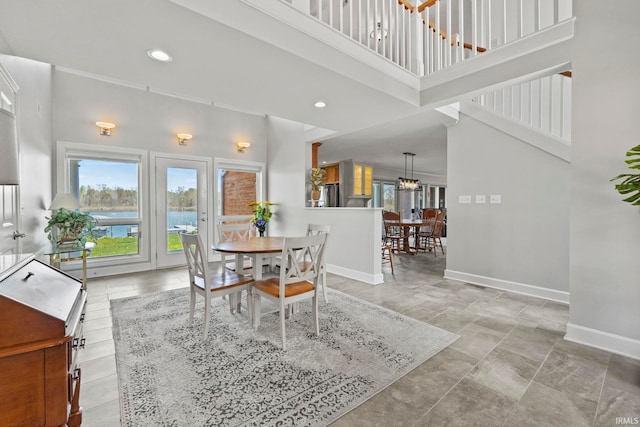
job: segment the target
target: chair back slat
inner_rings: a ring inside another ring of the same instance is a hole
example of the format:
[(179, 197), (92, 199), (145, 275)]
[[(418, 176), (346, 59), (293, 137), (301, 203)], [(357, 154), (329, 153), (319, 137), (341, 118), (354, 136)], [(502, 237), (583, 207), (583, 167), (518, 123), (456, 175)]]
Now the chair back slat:
[(182, 243), (185, 255), (187, 261), (187, 265), (190, 277), (192, 283), (199, 282), (203, 283), (206, 290), (210, 290), (210, 284), (208, 280), (210, 275), (208, 265), (206, 261), (206, 252), (199, 235), (195, 234), (180, 233), (179, 235)]
[(328, 233), (311, 236), (285, 238), (283, 244), (283, 267), (280, 271), (280, 292), (284, 296), (284, 289), (287, 284), (305, 281), (311, 282), (317, 290), (317, 283), (320, 273), (323, 261), (325, 245)]
[(245, 223), (238, 223), (218, 224), (217, 227), (219, 241), (222, 242), (242, 240), (248, 240), (252, 235), (251, 222), (247, 222)]

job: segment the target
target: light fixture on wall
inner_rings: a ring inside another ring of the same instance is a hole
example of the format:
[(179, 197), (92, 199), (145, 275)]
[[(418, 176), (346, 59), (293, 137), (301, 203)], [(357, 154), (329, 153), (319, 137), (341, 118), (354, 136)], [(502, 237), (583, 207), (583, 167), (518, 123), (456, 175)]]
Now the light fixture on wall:
[(0, 185), (19, 185), (19, 167), (18, 148), (16, 128), (15, 115), (7, 110), (0, 109), (0, 145), (4, 154), (0, 158)]
[(58, 193), (54, 198), (48, 210), (58, 210), (62, 208), (68, 209), (72, 210), (80, 208), (80, 204), (76, 198), (72, 194), (68, 193)]
[[(405, 152), (403, 154), (405, 157), (405, 164), (404, 177), (399, 177), (397, 181), (396, 189), (402, 191), (414, 191), (420, 189), (420, 181), (417, 179), (413, 179), (413, 158), (415, 157), (415, 153)], [(411, 178), (407, 178), (407, 161), (409, 156), (411, 156)]]
[(250, 143), (250, 142), (245, 141), (241, 141), (236, 143), (237, 148), (238, 152), (242, 153), (246, 152), (244, 151), (249, 148), (251, 144)]
[(191, 139), (192, 139), (192, 135), (187, 133), (178, 133), (177, 136), (178, 141), (179, 145), (186, 146), (188, 141)]
[(115, 128), (116, 126), (115, 124), (108, 122), (98, 121), (94, 123), (98, 126), (100, 130), (100, 135), (109, 136), (111, 135), (111, 129)]
[(370, 38), (374, 39), (378, 39), (376, 40), (381, 42), (382, 38), (387, 38), (388, 32), (386, 28), (382, 26), (382, 22), (380, 21), (379, 20), (374, 28), (370, 33)]

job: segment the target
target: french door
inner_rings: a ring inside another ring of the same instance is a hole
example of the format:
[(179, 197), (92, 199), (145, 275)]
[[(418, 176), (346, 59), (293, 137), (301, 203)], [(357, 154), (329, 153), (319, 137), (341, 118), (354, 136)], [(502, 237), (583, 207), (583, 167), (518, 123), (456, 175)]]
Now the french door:
[(208, 234), (208, 214), (209, 210), (207, 182), (208, 164), (206, 160), (188, 159), (178, 159), (155, 156), (155, 181), (156, 189), (155, 193), (156, 227), (155, 239), (156, 255), (156, 268), (162, 268), (183, 265), (186, 261), (179, 237), (179, 233), (199, 234), (206, 248), (209, 248)]

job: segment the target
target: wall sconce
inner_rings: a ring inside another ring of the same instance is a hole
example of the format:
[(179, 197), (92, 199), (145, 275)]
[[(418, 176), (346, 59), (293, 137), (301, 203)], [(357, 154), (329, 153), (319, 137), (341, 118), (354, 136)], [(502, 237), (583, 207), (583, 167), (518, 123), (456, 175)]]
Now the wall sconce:
[(242, 153), (246, 152), (244, 151), (249, 148), (251, 144), (249, 143), (251, 142), (242, 141), (236, 143), (238, 152)]
[(386, 25), (385, 27), (382, 26), (382, 22), (378, 21), (375, 27), (374, 28), (370, 33), (370, 38), (375, 39), (377, 39), (377, 41), (381, 41), (384, 37), (386, 40), (388, 34)]
[(111, 135), (111, 129), (115, 128), (115, 124), (108, 122), (106, 122), (98, 121), (94, 123), (98, 126), (100, 130), (100, 135), (109, 136)]
[(188, 141), (191, 139), (192, 139), (192, 135), (187, 133), (178, 133), (177, 136), (179, 145), (186, 146)]

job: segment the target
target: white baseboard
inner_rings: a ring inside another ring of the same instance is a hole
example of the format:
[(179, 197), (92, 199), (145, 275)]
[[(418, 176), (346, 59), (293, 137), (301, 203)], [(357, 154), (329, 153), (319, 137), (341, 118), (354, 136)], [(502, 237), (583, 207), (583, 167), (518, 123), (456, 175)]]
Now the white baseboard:
[(635, 359), (640, 361), (640, 341), (622, 336), (569, 323), (567, 325), (567, 332), (565, 336), (565, 340), (597, 348), (612, 353)]
[(370, 274), (359, 271), (346, 268), (330, 264), (327, 264), (327, 271), (332, 273), (352, 279), (367, 283), (367, 284), (376, 285), (384, 283), (383, 273), (377, 274)]
[(444, 277), (448, 279), (452, 279), (473, 284), (499, 289), (517, 293), (546, 299), (568, 304), (569, 302), (569, 293), (567, 292), (534, 286), (516, 282), (499, 279), (477, 275), (450, 270), (445, 270)]

